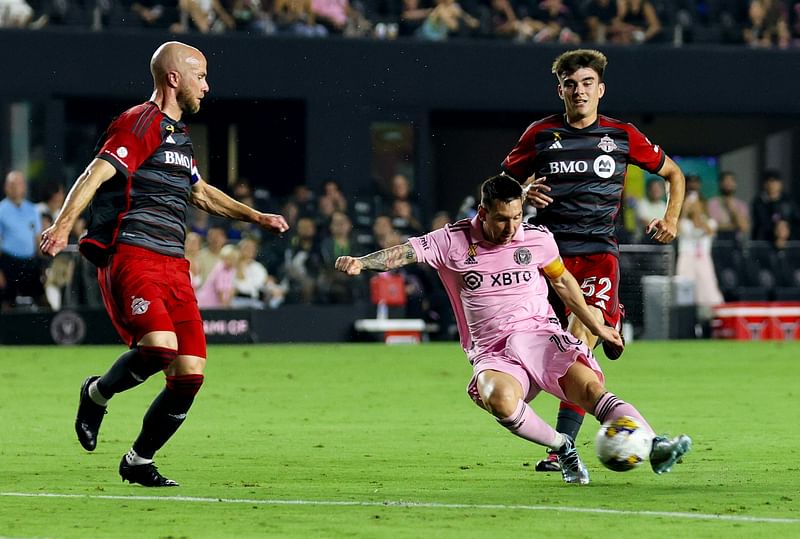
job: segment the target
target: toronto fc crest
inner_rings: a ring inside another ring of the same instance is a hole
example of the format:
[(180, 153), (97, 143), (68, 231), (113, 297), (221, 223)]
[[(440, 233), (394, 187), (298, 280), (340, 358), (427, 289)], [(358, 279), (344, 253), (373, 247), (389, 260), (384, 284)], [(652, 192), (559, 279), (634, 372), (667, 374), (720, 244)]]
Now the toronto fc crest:
[(140, 315), (146, 313), (149, 307), (150, 302), (142, 298), (132, 297), (131, 306), (131, 311), (133, 315)]
[(601, 138), (601, 139), (597, 146), (602, 150), (607, 153), (609, 153), (617, 149), (618, 147), (610, 136), (606, 135)]

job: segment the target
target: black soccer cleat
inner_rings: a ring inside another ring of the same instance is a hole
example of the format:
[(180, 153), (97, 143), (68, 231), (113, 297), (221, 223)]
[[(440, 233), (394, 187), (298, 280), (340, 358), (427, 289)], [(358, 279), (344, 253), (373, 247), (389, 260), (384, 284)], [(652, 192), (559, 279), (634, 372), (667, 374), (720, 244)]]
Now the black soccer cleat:
[(79, 441), (82, 447), (88, 451), (92, 451), (96, 448), (99, 431), (103, 418), (106, 413), (106, 407), (97, 404), (92, 400), (88, 394), (88, 389), (91, 383), (101, 377), (97, 376), (90, 376), (83, 382), (80, 392), (79, 405), (75, 425), (75, 430)]
[(127, 461), (126, 455), (123, 456), (119, 466), (119, 472), (123, 482), (127, 481), (132, 484), (137, 483), (146, 487), (161, 487), (180, 486), (176, 481), (163, 477), (158, 471), (156, 466), (152, 463), (137, 465), (130, 465)]
[(561, 472), (561, 466), (558, 460), (558, 455), (554, 452), (550, 452), (552, 453), (548, 453), (548, 457), (537, 462), (535, 466), (535, 471), (540, 472)]

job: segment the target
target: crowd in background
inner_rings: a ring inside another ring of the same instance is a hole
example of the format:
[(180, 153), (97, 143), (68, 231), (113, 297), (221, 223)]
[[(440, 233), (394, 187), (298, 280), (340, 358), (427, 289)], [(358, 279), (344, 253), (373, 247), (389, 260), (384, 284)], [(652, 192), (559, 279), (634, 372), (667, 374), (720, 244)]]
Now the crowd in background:
[(686, 43), (742, 43), (755, 47), (789, 47), (800, 43), (800, 3), (786, 0), (0, 0), (0, 26), (37, 29), (60, 26), (84, 27), (96, 30), (118, 27), (153, 28), (179, 33), (194, 32), (246, 32), (252, 34), (277, 35), (367, 37), (380, 39), (413, 38), (437, 41), (457, 37), (507, 39), (519, 42), (600, 43), (633, 44), (667, 42), (679, 45)]
[[(185, 250), (200, 308), (278, 308), (285, 304), (335, 304), (370, 303), (370, 273), (354, 279), (334, 271), (334, 261), (341, 255), (357, 256), (405, 242), (407, 238), (475, 214), (475, 201), (470, 196), (456, 213), (441, 211), (427, 217), (416, 199), (412, 182), (401, 173), (386, 181), (387, 188), (367, 197), (349, 198), (335, 180), (325, 181), (318, 192), (299, 184), (287, 198), (275, 201), (264, 189), (255, 189), (245, 180), (229, 187), (232, 197), (261, 210), (282, 213), (291, 227), (282, 237), (263, 234), (255, 225), (218, 219), (202, 211), (189, 209)], [(737, 178), (733, 172), (720, 173), (718, 195), (706, 200), (701, 193), (699, 176), (687, 174), (687, 194), (679, 224), (675, 274), (695, 282), (695, 303), (708, 315), (711, 307), (724, 301), (747, 300), (800, 300), (800, 209), (784, 191), (784, 181), (776, 171), (765, 171), (761, 180), (762, 189), (751, 202), (736, 196)], [(22, 172), (10, 171), (4, 179), (5, 197), (0, 203), (0, 298), (3, 310), (13, 308), (58, 310), (64, 307), (103, 307), (93, 265), (77, 254), (77, 241), (85, 231), (86, 220), (78, 219), (71, 237), (73, 248), (52, 260), (42, 257), (36, 248), (38, 234), (52, 222), (64, 201), (65, 190), (63, 185), (42, 186), (37, 204), (28, 199), (28, 185)], [(398, 271), (405, 283), (406, 306), (404, 316), (424, 319), (450, 328), (452, 315), (441, 282), (425, 265), (413, 265)], [(652, 242), (643, 232), (651, 219), (663, 216), (666, 206), (664, 183), (660, 179), (648, 181), (644, 199), (627, 198), (618, 219), (618, 236), (621, 244)]]

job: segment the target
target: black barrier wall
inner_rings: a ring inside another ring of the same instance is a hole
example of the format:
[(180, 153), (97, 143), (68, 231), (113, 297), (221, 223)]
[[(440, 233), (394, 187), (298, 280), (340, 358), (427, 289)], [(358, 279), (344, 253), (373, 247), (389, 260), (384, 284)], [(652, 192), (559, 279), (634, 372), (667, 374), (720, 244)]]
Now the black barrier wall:
[[(374, 317), (374, 307), (364, 305), (324, 306), (286, 305), (277, 310), (202, 310), (205, 334), (208, 344), (316, 342), (344, 342), (353, 340), (353, 325), (356, 319)], [(33, 345), (122, 344), (105, 311), (88, 309), (76, 310), (66, 309), (55, 313), (51, 312), (33, 313), (29, 312), (7, 313), (0, 314), (0, 345)]]

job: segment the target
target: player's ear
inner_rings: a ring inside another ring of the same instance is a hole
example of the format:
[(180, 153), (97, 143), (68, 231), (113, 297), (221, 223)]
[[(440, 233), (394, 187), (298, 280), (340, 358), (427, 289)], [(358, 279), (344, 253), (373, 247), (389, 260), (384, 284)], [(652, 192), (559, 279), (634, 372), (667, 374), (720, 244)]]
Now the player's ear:
[(604, 82), (600, 82), (599, 85), (599, 98), (601, 98), (604, 96), (605, 90), (605, 84)]
[(478, 211), (477, 212), (479, 221), (485, 221), (486, 219), (486, 209), (481, 203), (478, 207)]
[(562, 84), (559, 82), (557, 85), (557, 93), (560, 99), (563, 100), (564, 100), (563, 89)]

